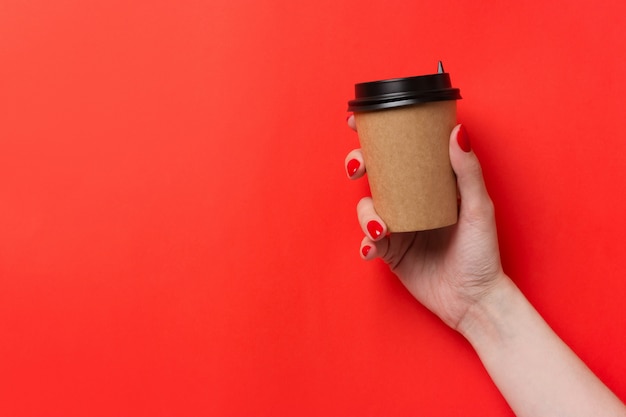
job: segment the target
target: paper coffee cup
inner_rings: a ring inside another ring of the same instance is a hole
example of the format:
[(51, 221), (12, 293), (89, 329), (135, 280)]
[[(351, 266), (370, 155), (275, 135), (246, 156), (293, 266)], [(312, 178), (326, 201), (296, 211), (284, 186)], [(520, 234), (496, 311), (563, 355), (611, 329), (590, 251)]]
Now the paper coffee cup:
[(449, 74), (444, 73), (440, 62), (439, 73), (435, 74), (355, 84), (355, 99), (350, 101), (348, 110), (354, 113), (375, 209), (386, 224), (390, 232), (404, 232), (426, 230), (448, 226), (456, 223), (458, 211), (456, 181), (449, 159), (449, 136), (456, 123), (456, 100), (461, 98), (459, 90), (451, 87)]

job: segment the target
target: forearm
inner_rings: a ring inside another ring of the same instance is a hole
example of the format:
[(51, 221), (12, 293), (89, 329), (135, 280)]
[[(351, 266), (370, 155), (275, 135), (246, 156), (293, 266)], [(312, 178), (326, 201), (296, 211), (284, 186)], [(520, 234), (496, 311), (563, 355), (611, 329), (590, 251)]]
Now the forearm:
[(458, 329), (472, 344), (492, 378), (518, 417), (567, 416), (626, 416), (626, 409), (620, 401), (556, 335), (508, 277), (504, 277), (495, 288), (477, 305), (469, 312)]

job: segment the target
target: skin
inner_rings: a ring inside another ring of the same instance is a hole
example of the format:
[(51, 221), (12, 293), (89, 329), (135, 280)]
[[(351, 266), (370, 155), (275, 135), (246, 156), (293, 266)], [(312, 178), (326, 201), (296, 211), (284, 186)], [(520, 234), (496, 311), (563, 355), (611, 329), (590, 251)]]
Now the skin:
[[(357, 216), (365, 236), (361, 243), (361, 256), (368, 261), (379, 257), (388, 265), (415, 298), (443, 320), (447, 325), (463, 334), (475, 349), (488, 372), (517, 416), (626, 416), (626, 408), (621, 402), (554, 333), (501, 268), (493, 204), (485, 187), (480, 164), (473, 151), (464, 151), (459, 145), (457, 138), (462, 128), (459, 124), (451, 132), (449, 146), (450, 160), (456, 175), (460, 198), (459, 219), (456, 225), (439, 229), (418, 232), (389, 234), (384, 222), (377, 214), (369, 197), (362, 198), (357, 205)], [(348, 153), (345, 161), (346, 169), (351, 160), (356, 159), (360, 164), (358, 170), (349, 178), (354, 180), (365, 176), (366, 169), (360, 148)], [(379, 236), (370, 236), (367, 225), (374, 220), (382, 226), (384, 232)], [(349, 126), (356, 130), (354, 116), (348, 119)], [(363, 247), (370, 247), (365, 257)]]

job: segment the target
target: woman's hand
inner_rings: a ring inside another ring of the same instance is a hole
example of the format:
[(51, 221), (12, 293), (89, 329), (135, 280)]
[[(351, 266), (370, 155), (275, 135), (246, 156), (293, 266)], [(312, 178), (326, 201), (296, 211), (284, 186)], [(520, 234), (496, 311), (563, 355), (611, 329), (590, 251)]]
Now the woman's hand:
[[(366, 236), (361, 243), (361, 256), (368, 260), (380, 257), (386, 262), (416, 299), (437, 315), (452, 328), (457, 329), (471, 307), (480, 301), (498, 283), (508, 279), (503, 273), (500, 260), (493, 205), (485, 187), (479, 162), (471, 147), (465, 128), (459, 124), (451, 131), (449, 146), (451, 164), (456, 175), (460, 199), (459, 219), (457, 224), (444, 228), (418, 232), (389, 234), (385, 224), (375, 211), (372, 199), (368, 197), (361, 199), (357, 207), (358, 220)], [(349, 153), (345, 161), (346, 170), (350, 179), (361, 178), (367, 171), (361, 151), (357, 149)], [(348, 118), (348, 124), (355, 130), (354, 116)]]
[[(479, 162), (471, 149), (466, 130), (459, 124), (451, 133), (449, 144), (450, 161), (456, 175), (460, 198), (458, 224), (444, 228), (420, 232), (388, 234), (385, 224), (375, 211), (371, 198), (364, 198), (357, 204), (358, 219), (366, 236), (361, 243), (361, 253), (364, 259), (382, 258), (417, 299), (449, 325), (463, 334), (475, 349), (493, 380), (517, 415), (521, 417), (552, 416), (584, 416), (597, 415), (626, 417), (626, 408), (621, 402), (554, 333), (515, 285), (502, 271), (497, 240), (493, 206), (485, 187)], [(366, 171), (361, 150), (354, 150), (346, 157), (346, 170), (351, 179), (362, 177)], [(354, 128), (354, 117), (347, 121)]]

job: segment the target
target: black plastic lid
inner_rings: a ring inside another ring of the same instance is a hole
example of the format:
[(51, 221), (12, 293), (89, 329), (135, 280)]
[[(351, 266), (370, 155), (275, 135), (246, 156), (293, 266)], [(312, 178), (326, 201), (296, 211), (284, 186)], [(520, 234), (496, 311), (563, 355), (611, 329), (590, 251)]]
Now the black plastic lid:
[(355, 99), (348, 102), (348, 111), (358, 112), (363, 111), (371, 111), (434, 101), (453, 100), (461, 99), (460, 90), (456, 88), (452, 88), (449, 74), (444, 72), (440, 61), (438, 73), (434, 74), (403, 78), (399, 78), (355, 84)]

